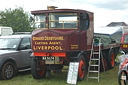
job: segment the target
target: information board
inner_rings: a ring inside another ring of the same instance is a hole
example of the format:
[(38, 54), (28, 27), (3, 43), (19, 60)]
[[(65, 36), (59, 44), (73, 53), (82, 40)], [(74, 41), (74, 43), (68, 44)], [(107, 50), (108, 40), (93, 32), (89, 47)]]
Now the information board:
[(79, 62), (70, 62), (69, 67), (67, 79), (67, 83), (70, 84), (76, 84), (77, 82), (78, 70), (79, 66)]

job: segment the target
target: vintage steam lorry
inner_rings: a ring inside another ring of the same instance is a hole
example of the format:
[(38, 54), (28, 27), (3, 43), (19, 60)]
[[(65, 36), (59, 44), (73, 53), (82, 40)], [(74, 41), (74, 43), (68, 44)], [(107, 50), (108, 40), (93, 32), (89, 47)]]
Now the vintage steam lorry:
[[(94, 29), (93, 24), (94, 26), (94, 20), (93, 13), (88, 11), (75, 9), (56, 9), (56, 7), (54, 6), (50, 6), (49, 5), (48, 10), (39, 10), (30, 12), (34, 15), (35, 19), (34, 17), (35, 28), (38, 28), (32, 32), (32, 44), (33, 58), (31, 64), (31, 72), (34, 79), (40, 79), (45, 77), (46, 76), (46, 72), (49, 71), (58, 69), (62, 69), (64, 65), (69, 65), (69, 62), (79, 62), (78, 80), (83, 80), (87, 71), (89, 63), (90, 56), (92, 44), (92, 41), (94, 37)], [(114, 67), (114, 62), (120, 47), (120, 46), (115, 43), (116, 42), (111, 42), (108, 38), (108, 41), (110, 41), (110, 44), (107, 46), (102, 48), (103, 57), (105, 66), (110, 69)]]

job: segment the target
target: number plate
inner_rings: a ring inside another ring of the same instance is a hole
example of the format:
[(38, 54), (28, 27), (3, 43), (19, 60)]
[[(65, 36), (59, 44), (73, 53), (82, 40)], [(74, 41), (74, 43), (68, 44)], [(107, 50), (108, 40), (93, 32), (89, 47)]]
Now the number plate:
[(55, 57), (42, 57), (43, 60), (45, 60), (45, 64), (54, 64), (55, 62)]
[(122, 81), (123, 80), (126, 80), (126, 76), (121, 76)]
[(55, 60), (55, 57), (42, 57), (43, 60)]
[(123, 48), (128, 48), (128, 46), (127, 45), (123, 45)]
[(64, 62), (60, 61), (60, 58), (58, 57), (42, 57), (42, 58), (45, 62), (45, 64), (62, 64)]

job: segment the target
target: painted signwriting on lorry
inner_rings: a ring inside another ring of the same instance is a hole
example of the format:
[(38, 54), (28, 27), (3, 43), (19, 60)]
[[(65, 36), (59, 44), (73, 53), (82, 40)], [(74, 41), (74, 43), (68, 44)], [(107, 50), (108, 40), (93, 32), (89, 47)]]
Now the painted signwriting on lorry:
[(35, 45), (33, 47), (34, 50), (63, 50), (61, 44), (62, 42), (60, 41), (64, 41), (64, 37), (63, 36), (55, 37), (49, 37), (46, 36), (42, 37), (33, 37), (32, 40), (33, 40)]

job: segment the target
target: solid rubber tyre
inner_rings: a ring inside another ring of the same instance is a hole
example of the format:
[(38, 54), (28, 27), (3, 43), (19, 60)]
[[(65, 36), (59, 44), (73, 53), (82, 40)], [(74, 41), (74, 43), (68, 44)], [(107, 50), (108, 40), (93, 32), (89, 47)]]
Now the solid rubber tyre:
[(115, 68), (114, 67), (115, 59), (115, 55), (113, 50), (112, 48), (109, 52), (107, 59), (107, 65), (109, 69)]
[(86, 72), (87, 74), (87, 69), (89, 68), (87, 68), (88, 66), (87, 62), (88, 64), (87, 59), (85, 60), (86, 55), (85, 57), (82, 55), (81, 54), (78, 60), (79, 62), (79, 66), (78, 77), (78, 81), (80, 81), (84, 80), (85, 76)]
[[(120, 71), (120, 72), (118, 76), (118, 81), (119, 85), (123, 85), (127, 85), (127, 74), (125, 70), (124, 70)], [(123, 76), (121, 75), (126, 76), (126, 80), (122, 80), (121, 77)], [(122, 83), (123, 83), (124, 84), (122, 84)]]
[[(39, 61), (43, 61), (39, 59), (35, 60), (33, 59), (32, 58), (31, 67), (31, 72), (34, 79), (41, 79), (45, 77), (46, 75), (46, 69), (45, 64), (44, 64)], [(39, 68), (38, 70), (37, 68), (37, 64)], [(36, 61), (38, 60), (38, 62)]]
[(0, 73), (0, 78), (4, 80), (8, 80), (12, 78), (13, 78), (13, 77), (15, 74), (15, 65), (11, 62), (6, 62), (3, 66)]

